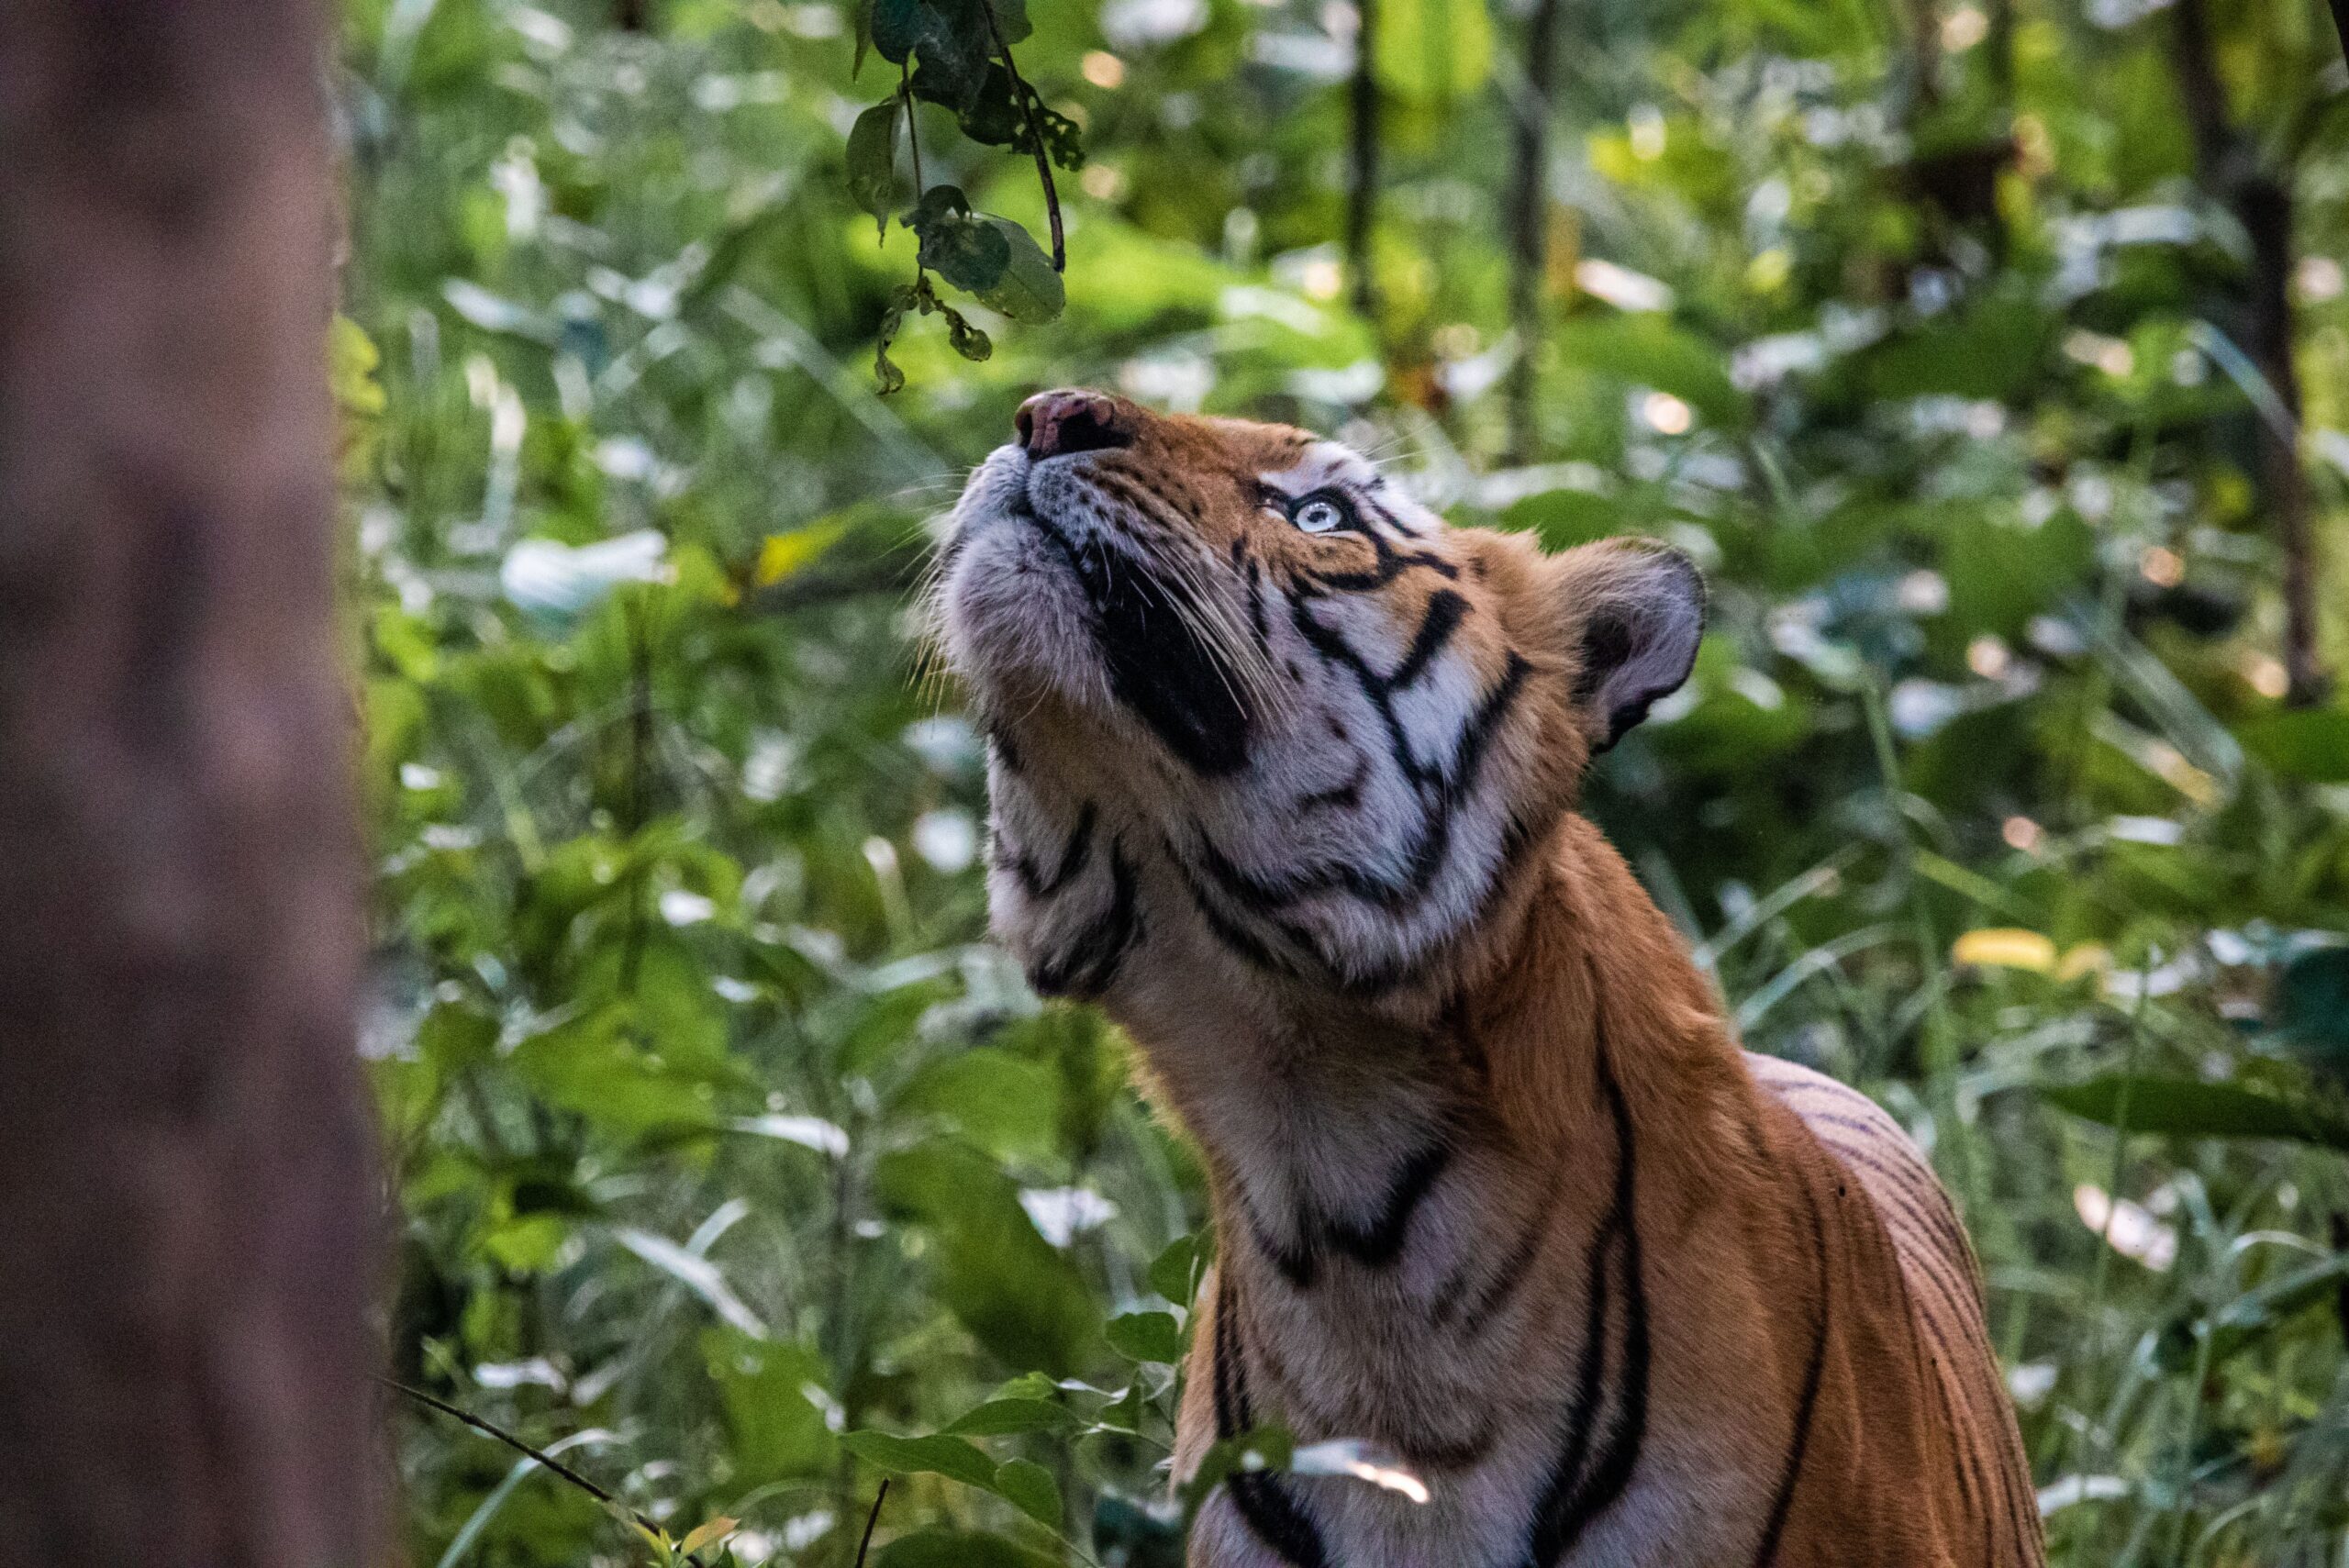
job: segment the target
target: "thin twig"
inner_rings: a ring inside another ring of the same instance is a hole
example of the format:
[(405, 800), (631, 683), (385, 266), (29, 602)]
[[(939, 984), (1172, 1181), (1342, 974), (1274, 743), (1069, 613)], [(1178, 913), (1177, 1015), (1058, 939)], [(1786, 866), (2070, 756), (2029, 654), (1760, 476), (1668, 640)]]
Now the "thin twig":
[(630, 676), (630, 719), (623, 808), (634, 867), (629, 875), (629, 906), (622, 953), (621, 982), (624, 995), (634, 998), (648, 930), (644, 896), (651, 875), (635, 842), (646, 826), (648, 778), (653, 738), (651, 632), (646, 623), (650, 613), (644, 596), (631, 594), (625, 603)]
[(855, 1568), (864, 1568), (868, 1552), (888, 1489), (889, 1480), (885, 1476), (881, 1482), (863, 1532), (855, 1562)]
[(906, 117), (908, 145), (918, 201), (925, 189), (916, 118), (916, 102), (910, 91), (910, 55), (907, 61), (901, 65), (900, 96)]
[(1019, 74), (1008, 45), (1003, 36), (989, 0), (981, 0), (981, 9), (986, 19), (989, 32), (1016, 92), (1020, 100), (1046, 206), (1052, 243), (1052, 261), (1056, 272), (1065, 272), (1065, 245), (1063, 217), (1042, 132), (1040, 95)]
[(425, 1391), (377, 1373), (373, 1380), (431, 1408), (451, 1417), (518, 1451), (613, 1509), (624, 1513), (647, 1530), (658, 1535), (660, 1527), (601, 1486), (562, 1462), (488, 1421)]

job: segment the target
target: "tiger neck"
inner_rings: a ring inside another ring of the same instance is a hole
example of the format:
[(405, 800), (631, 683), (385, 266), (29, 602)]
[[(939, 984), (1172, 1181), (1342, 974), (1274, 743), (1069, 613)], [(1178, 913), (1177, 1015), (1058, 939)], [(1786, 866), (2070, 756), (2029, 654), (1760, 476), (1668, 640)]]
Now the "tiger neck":
[[(1402, 1298), (1425, 1297), (1497, 1247), (1508, 1248), (1545, 1208), (1565, 1219), (1606, 1196), (1574, 1181), (1577, 1166), (1605, 1167), (1617, 1118), (1655, 1107), (1693, 1130), (1739, 1081), (1734, 1052), (1685, 949), (1594, 828), (1574, 817), (1560, 827), (1551, 855), (1534, 860), (1527, 896), (1512, 901), (1510, 929), (1483, 934), (1483, 957), (1421, 1018), (1400, 1020), (1336, 999), (1238, 992), (1205, 979), (1160, 993), (1184, 998), (1182, 1019), (1127, 1019), (1171, 1106), (1203, 1147), (1214, 1178), (1215, 1220), (1228, 1257), (1240, 1249), (1293, 1290), (1312, 1291), (1333, 1280), (1396, 1284)], [(1681, 1136), (1664, 1162), (1701, 1161), (1702, 1139)]]

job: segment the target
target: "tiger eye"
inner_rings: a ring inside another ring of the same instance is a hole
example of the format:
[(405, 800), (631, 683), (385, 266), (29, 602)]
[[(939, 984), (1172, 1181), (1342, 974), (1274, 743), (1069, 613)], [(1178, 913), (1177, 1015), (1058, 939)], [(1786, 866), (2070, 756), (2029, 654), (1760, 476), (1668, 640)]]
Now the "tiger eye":
[(1309, 499), (1297, 508), (1291, 517), (1295, 525), (1308, 533), (1326, 533), (1345, 526), (1347, 519), (1343, 509), (1334, 501), (1325, 498)]

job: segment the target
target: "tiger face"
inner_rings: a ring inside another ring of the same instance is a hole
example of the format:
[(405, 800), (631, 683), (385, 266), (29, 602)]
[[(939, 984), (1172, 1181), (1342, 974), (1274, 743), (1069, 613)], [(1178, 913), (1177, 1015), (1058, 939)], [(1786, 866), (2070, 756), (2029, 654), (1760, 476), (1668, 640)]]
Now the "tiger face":
[(943, 555), (935, 626), (990, 738), (991, 902), (996, 928), (1041, 991), (1098, 997), (1130, 981), (1139, 951), (1156, 941), (1207, 951), (1248, 977), (1374, 996), (1419, 984), (1497, 904), (1516, 868), (1572, 806), (1583, 767), (1687, 676), (1702, 628), (1703, 584), (1683, 555), (1618, 541), (1544, 556), (1522, 536), (1448, 528), (1347, 447), (1284, 426), (1157, 415), (1105, 394), (1041, 394), (1020, 409), (1017, 436), (976, 470), (959, 502)]

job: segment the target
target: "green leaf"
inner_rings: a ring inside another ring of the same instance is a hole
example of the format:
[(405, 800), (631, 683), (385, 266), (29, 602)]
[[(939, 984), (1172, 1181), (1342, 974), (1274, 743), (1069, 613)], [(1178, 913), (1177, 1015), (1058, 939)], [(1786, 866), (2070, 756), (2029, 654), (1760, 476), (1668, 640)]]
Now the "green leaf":
[(760, 1340), (736, 1330), (714, 1327), (702, 1334), (699, 1344), (707, 1372), (718, 1387), (738, 1481), (750, 1485), (829, 1473), (836, 1462), (837, 1441), (808, 1391), (824, 1387), (825, 1362), (814, 1349), (799, 1342)]
[(1057, 1429), (1075, 1424), (1076, 1417), (1064, 1407), (1050, 1400), (1020, 1397), (1005, 1397), (989, 1400), (950, 1423), (944, 1430), (947, 1434), (977, 1437), (1014, 1435)]
[(2054, 319), (2030, 298), (1998, 297), (1983, 300), (1954, 317), (1935, 317), (1911, 331), (1887, 339), (1860, 357), (1871, 395), (1887, 400), (1934, 395), (1976, 398), (2000, 398), (2018, 395), (2033, 381)]
[(968, 101), (985, 81), (991, 44), (985, 21), (971, 0), (874, 0), (872, 34), (875, 50), (894, 65), (912, 62), (929, 73), (935, 99), (957, 107)]
[(901, 1113), (940, 1115), (975, 1143), (1000, 1158), (1049, 1156), (1058, 1148), (1059, 1082), (1045, 1064), (987, 1046), (933, 1060), (918, 1070), (897, 1096), (893, 1108)]
[(1379, 84), (1403, 100), (1422, 104), (1440, 104), (1467, 96), (1481, 88), (1491, 76), (1494, 56), (1493, 26), (1484, 0), (1383, 0), (1376, 12), (1373, 65)]
[(1148, 1279), (1151, 1288), (1166, 1300), (1186, 1308), (1194, 1303), (1200, 1282), (1212, 1256), (1212, 1233), (1206, 1229), (1180, 1238), (1161, 1251), (1149, 1269)]
[(993, 1491), (996, 1468), (993, 1461), (974, 1445), (957, 1437), (943, 1434), (907, 1438), (874, 1430), (857, 1430), (841, 1435), (841, 1444), (860, 1458), (894, 1474), (935, 1473), (983, 1490)]
[(2277, 773), (2316, 783), (2349, 784), (2349, 712), (2337, 708), (2310, 708), (2275, 714), (2241, 726), (2236, 732), (2246, 750)]
[(906, 64), (918, 47), (952, 31), (944, 17), (926, 0), (873, 0), (870, 31), (874, 50), (892, 64)]
[(1065, 294), (1063, 277), (1052, 269), (1049, 257), (1022, 226), (1002, 217), (983, 214), (977, 221), (1000, 235), (1007, 248), (1008, 261), (994, 284), (972, 289), (984, 304), (1018, 322), (1041, 323), (1056, 319), (1064, 308)]
[(961, 357), (973, 361), (984, 361), (992, 355), (992, 341), (985, 331), (974, 326), (957, 311), (941, 306), (941, 309), (947, 322), (950, 345)]
[(1017, 1186), (988, 1160), (966, 1147), (941, 1140), (891, 1152), (877, 1163), (874, 1181), (884, 1203), (930, 1227), (936, 1238), (936, 1287), (944, 1303), (983, 1345), (1016, 1368), (1069, 1376), (1098, 1346), (1099, 1319), (1092, 1293), (1072, 1262), (1039, 1235), (1020, 1203)]
[(738, 1527), (738, 1520), (725, 1516), (715, 1516), (693, 1529), (678, 1543), (677, 1550), (686, 1555), (690, 1555), (732, 1533)]
[(1017, 45), (1032, 35), (1032, 27), (1027, 13), (1026, 0), (983, 0), (990, 8), (1005, 46)]
[(1122, 1315), (1110, 1320), (1105, 1329), (1108, 1344), (1120, 1354), (1138, 1362), (1174, 1364), (1181, 1361), (1183, 1352), (1182, 1331), (1172, 1315), (1164, 1312), (1150, 1311)]
[(918, 214), (915, 225), (919, 239), (918, 261), (954, 286), (981, 296), (1002, 282), (1011, 262), (1012, 250), (1008, 237), (994, 224), (960, 214), (941, 211), (925, 218)]
[(2338, 1302), (2344, 1279), (2349, 1279), (2349, 1253), (2319, 1260), (2228, 1301), (2212, 1320), (2199, 1320), (2199, 1303), (2192, 1304), (2182, 1316), (2166, 1326), (2156, 1340), (2156, 1361), (2166, 1372), (2190, 1369), (2201, 1360), (2200, 1334), (2210, 1334), (2210, 1362), (2213, 1371), (2236, 1354), (2258, 1342), (2266, 1334), (2321, 1303)]
[(995, 1534), (932, 1529), (900, 1538), (877, 1552), (875, 1560), (880, 1568), (1060, 1568), (1060, 1560), (1022, 1548)]
[(855, 0), (852, 19), (854, 44), (852, 70), (852, 81), (859, 77), (867, 55), (873, 49), (875, 0)]
[(2075, 1084), (2041, 1086), (2039, 1094), (2059, 1108), (2108, 1127), (2126, 1126), (2130, 1131), (2169, 1136), (2281, 1139), (2349, 1150), (2349, 1120), (2332, 1109), (2241, 1084), (2148, 1075), (2112, 1074)]
[(846, 163), (849, 190), (860, 207), (875, 217), (878, 235), (885, 240), (887, 217), (900, 206), (904, 189), (896, 169), (895, 149), (901, 103), (894, 96), (863, 111), (855, 121), (846, 142)]
[(902, 389), (906, 383), (903, 372), (889, 357), (888, 350), (902, 328), (906, 310), (917, 302), (916, 289), (908, 285), (894, 291), (877, 328), (874, 356), (874, 371), (878, 394), (885, 396)]
[(2287, 1045), (2335, 1069), (2349, 1065), (2349, 946), (2325, 946), (2304, 951), (2289, 960), (2278, 976), (2270, 1009), (2274, 1028)]
[(1707, 419), (1718, 425), (1741, 426), (1747, 413), (1747, 399), (1731, 382), (1724, 355), (1719, 349), (1656, 315), (1594, 317), (1565, 323), (1557, 333), (1559, 351), (1566, 363), (1598, 372), (1631, 386), (1644, 386), (1675, 395), (1695, 406)]
[(997, 1469), (992, 1489), (1032, 1518), (1056, 1531), (1063, 1524), (1063, 1504), (1059, 1489), (1052, 1474), (1042, 1466), (1028, 1460), (1017, 1458), (1004, 1462)]

